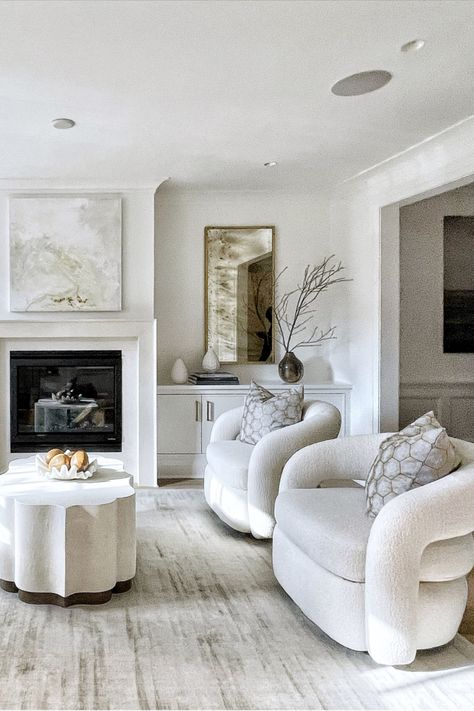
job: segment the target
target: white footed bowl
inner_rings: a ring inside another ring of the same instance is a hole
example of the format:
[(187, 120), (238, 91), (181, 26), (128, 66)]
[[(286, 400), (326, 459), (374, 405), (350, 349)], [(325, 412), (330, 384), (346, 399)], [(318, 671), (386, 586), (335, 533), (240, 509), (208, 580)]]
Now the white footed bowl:
[[(79, 471), (75, 465), (68, 468), (64, 463), (59, 470), (57, 467), (49, 468), (45, 460), (41, 455), (37, 454), (35, 460), (37, 472), (46, 479), (59, 479), (63, 480), (82, 479), (84, 480), (90, 478), (98, 469), (97, 461), (95, 459), (89, 462), (87, 469)], [(64, 453), (68, 454), (69, 450)]]

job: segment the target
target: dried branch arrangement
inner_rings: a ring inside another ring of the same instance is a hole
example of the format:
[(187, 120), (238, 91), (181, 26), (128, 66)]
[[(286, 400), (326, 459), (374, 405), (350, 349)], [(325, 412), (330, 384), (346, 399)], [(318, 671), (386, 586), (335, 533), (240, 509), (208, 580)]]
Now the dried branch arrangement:
[[(335, 262), (335, 255), (331, 255), (315, 266), (306, 265), (302, 282), (292, 290), (275, 299), (274, 317), (277, 328), (275, 340), (282, 345), (286, 352), (294, 351), (296, 348), (320, 345), (324, 341), (336, 338), (334, 334), (336, 326), (331, 326), (325, 332), (316, 325), (307, 337), (303, 336), (316, 311), (315, 302), (319, 295), (334, 284), (352, 280), (340, 275), (344, 269), (341, 262)], [(276, 277), (274, 283), (276, 294), (280, 279), (287, 270), (286, 266)], [(291, 344), (299, 338), (303, 338), (294, 345)]]

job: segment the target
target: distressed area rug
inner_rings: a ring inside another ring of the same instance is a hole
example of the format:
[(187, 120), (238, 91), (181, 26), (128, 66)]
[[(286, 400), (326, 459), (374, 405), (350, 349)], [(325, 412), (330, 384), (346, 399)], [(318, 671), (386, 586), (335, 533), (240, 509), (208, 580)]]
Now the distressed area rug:
[(162, 490), (138, 492), (138, 572), (132, 590), (101, 606), (58, 607), (25, 605), (14, 596), (0, 590), (1, 642), (0, 665), (0, 708), (19, 709), (401, 709), (474, 709), (474, 646), (460, 636), (449, 646), (420, 654), (412, 666), (399, 669), (374, 665), (367, 654), (351, 652), (334, 643), (308, 621), (279, 587), (271, 572), (271, 543), (257, 541), (226, 528), (206, 507), (202, 490)]

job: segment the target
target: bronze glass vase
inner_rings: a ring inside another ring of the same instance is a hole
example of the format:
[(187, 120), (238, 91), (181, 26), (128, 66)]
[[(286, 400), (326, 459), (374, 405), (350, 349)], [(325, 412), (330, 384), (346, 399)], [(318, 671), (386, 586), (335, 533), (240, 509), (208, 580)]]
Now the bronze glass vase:
[(279, 377), (285, 382), (290, 383), (294, 383), (298, 382), (303, 378), (304, 372), (304, 368), (303, 364), (295, 355), (292, 351), (288, 351), (283, 357), (278, 366)]

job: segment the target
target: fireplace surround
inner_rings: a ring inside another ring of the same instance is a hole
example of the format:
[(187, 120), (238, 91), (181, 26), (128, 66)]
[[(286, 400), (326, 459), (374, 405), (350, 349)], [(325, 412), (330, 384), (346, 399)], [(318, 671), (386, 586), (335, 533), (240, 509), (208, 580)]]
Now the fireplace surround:
[[(122, 354), (122, 451), (109, 454), (113, 459), (122, 463), (125, 470), (133, 476), (136, 486), (157, 486), (157, 438), (156, 351), (157, 336), (155, 320), (98, 319), (74, 320), (72, 314), (67, 318), (46, 320), (38, 318), (0, 320), (0, 472), (6, 471), (11, 461), (17, 458), (24, 457), (25, 453), (12, 453), (10, 446), (11, 413), (10, 394), (10, 351), (71, 350), (120, 350)], [(95, 456), (100, 456), (103, 450), (90, 448)]]
[(111, 350), (101, 351), (75, 350), (71, 351), (10, 351), (10, 438), (11, 452), (22, 452), (43, 451), (55, 446), (74, 448), (90, 448), (102, 451), (122, 451), (122, 351)]

